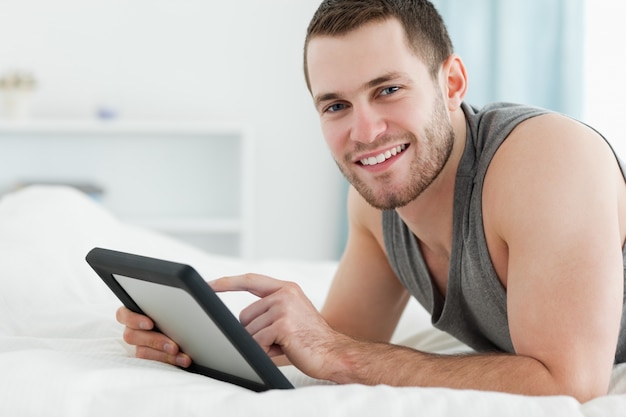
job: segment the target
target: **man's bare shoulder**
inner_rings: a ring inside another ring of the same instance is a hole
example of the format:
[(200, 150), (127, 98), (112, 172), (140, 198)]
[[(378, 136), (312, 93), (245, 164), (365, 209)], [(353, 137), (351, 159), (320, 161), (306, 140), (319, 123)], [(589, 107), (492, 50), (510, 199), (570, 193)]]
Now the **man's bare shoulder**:
[(519, 124), (510, 134), (496, 153), (490, 169), (505, 172), (513, 173), (517, 170), (524, 170), (543, 167), (544, 170), (552, 167), (556, 170), (563, 168), (567, 171), (571, 170), (573, 164), (586, 162), (585, 166), (580, 166), (583, 170), (589, 169), (609, 163), (617, 168), (615, 156), (606, 142), (597, 132), (586, 125), (563, 115), (550, 113), (528, 119)]
[(527, 120), (515, 128), (496, 153), (487, 172), (482, 194), (484, 229), (494, 266), (505, 287), (510, 266), (511, 245), (520, 247), (522, 240), (535, 248), (555, 239), (554, 246), (583, 224), (593, 228), (601, 228), (603, 222), (610, 218), (619, 229), (622, 242), (626, 233), (626, 187), (616, 158), (606, 141), (594, 130), (579, 122), (558, 114), (548, 114)]
[(624, 191), (624, 181), (615, 156), (607, 143), (596, 131), (577, 121), (559, 114), (547, 114), (529, 119), (516, 127), (496, 152), (488, 170), (483, 191), (483, 203), (486, 214), (500, 212), (505, 208), (515, 209), (515, 206), (528, 210), (527, 203), (539, 200), (542, 194), (571, 198), (573, 203), (577, 198), (584, 199), (590, 197), (589, 193), (596, 193), (601, 189), (605, 196), (616, 196)]

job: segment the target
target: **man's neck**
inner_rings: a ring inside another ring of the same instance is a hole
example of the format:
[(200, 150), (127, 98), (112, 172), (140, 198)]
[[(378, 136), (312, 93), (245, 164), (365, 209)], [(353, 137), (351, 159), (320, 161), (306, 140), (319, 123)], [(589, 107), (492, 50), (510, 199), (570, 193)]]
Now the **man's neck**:
[(454, 193), (457, 171), (465, 149), (467, 130), (464, 112), (460, 108), (451, 114), (455, 138), (450, 157), (439, 176), (432, 183), (418, 198), (407, 205), (396, 210), (407, 225), (420, 241), (430, 249), (438, 253), (449, 253), (451, 248)]

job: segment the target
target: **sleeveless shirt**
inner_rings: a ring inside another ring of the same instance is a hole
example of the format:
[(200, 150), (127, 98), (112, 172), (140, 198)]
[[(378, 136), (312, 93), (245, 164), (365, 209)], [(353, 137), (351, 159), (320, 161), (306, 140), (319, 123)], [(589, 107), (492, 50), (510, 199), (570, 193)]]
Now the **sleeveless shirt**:
[[(434, 327), (447, 332), (476, 351), (483, 352), (514, 352), (508, 326), (506, 290), (500, 281), (492, 264), (483, 228), (482, 207), (482, 191), (484, 179), (491, 160), (499, 147), (518, 123), (549, 112), (543, 109), (505, 103), (495, 103), (480, 109), (462, 103), (467, 122), (467, 138), (464, 152), (457, 171), (454, 197), (452, 246), (449, 268), (447, 292), (445, 299), (434, 285), (424, 259), (419, 248), (417, 239), (394, 210), (383, 211), (382, 219), (384, 242), (390, 264), (398, 278), (407, 289), (431, 315)], [(625, 266), (624, 306), (615, 362), (626, 362), (626, 270)], [(618, 159), (622, 173), (626, 173), (626, 166)], [(623, 256), (626, 266), (626, 248), (623, 248)]]

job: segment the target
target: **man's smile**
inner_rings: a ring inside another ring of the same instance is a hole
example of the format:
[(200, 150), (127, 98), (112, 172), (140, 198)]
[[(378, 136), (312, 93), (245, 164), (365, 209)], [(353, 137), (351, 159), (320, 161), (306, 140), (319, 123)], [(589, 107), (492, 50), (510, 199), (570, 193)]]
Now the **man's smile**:
[(382, 163), (391, 158), (394, 157), (404, 151), (408, 146), (408, 144), (402, 144), (385, 151), (377, 155), (364, 158), (359, 160), (360, 163), (365, 166), (369, 166), (376, 165)]

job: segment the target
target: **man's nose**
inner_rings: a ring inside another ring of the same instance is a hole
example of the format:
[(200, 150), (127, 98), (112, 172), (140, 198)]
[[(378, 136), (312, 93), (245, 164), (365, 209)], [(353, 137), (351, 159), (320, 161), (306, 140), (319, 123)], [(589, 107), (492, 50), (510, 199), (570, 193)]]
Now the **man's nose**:
[(353, 106), (351, 133), (350, 138), (351, 140), (363, 143), (370, 143), (376, 140), (386, 129), (386, 121), (370, 106)]

